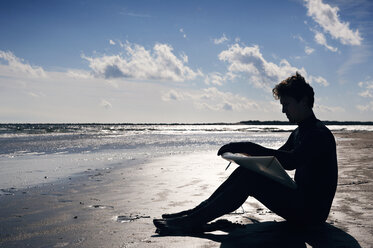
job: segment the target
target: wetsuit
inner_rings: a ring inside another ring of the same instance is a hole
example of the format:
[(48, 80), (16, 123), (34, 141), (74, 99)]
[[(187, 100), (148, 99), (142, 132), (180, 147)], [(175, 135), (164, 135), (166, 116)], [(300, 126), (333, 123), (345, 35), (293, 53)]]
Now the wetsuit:
[[(337, 167), (336, 144), (333, 135), (326, 126), (313, 115), (298, 125), (298, 128), (293, 131), (285, 144), (277, 150), (266, 148), (250, 142), (231, 143), (222, 147), (218, 154), (227, 151), (238, 153), (245, 153), (255, 156), (275, 156), (280, 162), (285, 169), (290, 170), (296, 169), (295, 176), (295, 180), (297, 184), (297, 189), (293, 190), (256, 173), (240, 167), (217, 190), (209, 199), (216, 201), (215, 197), (222, 194), (229, 184), (236, 185), (235, 188), (241, 191), (243, 197), (236, 198), (244, 198), (251, 195), (260, 201), (270, 209), (287, 220), (302, 223), (319, 223), (323, 222), (327, 219), (335, 193), (337, 184)], [(244, 202), (236, 202), (234, 207)], [(235, 202), (233, 197), (230, 199)]]

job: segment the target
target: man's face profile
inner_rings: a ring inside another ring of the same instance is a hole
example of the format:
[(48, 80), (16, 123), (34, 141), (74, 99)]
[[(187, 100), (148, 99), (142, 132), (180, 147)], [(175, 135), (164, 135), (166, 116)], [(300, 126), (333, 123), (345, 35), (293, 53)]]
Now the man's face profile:
[(286, 114), (287, 117), (291, 123), (297, 123), (302, 121), (304, 115), (307, 111), (307, 105), (305, 101), (305, 99), (300, 100), (299, 102), (294, 98), (290, 96), (283, 96), (280, 98), (280, 102), (282, 106), (282, 112)]

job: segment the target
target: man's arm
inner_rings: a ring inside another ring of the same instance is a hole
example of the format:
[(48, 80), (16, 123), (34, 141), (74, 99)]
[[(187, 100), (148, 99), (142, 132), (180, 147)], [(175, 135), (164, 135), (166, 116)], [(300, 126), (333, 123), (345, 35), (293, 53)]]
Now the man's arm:
[(279, 161), (285, 169), (290, 170), (296, 169), (299, 164), (304, 164), (304, 161), (308, 161), (315, 157), (320, 156), (321, 154), (327, 147), (328, 142), (325, 134), (319, 133), (310, 132), (302, 141), (298, 146), (292, 149), (288, 150), (284, 150), (281, 148), (291, 148), (290, 142), (287, 146), (286, 144), (278, 150), (266, 148), (257, 144), (250, 142), (228, 143), (230, 144), (224, 145), (218, 152), (218, 156), (225, 152), (240, 153), (245, 153), (254, 156), (275, 156)]
[(278, 149), (278, 150), (289, 151), (293, 149), (294, 147), (294, 135), (295, 135), (294, 133), (298, 131), (293, 131), (295, 132), (292, 132), (285, 144)]
[[(225, 145), (220, 148), (217, 155), (221, 155), (226, 152), (237, 153), (242, 153), (252, 155), (256, 154), (256, 156), (260, 156), (259, 153), (266, 153), (263, 156), (267, 155), (267, 151), (262, 150), (267, 148), (261, 146), (251, 142), (233, 142)], [(277, 150), (289, 151), (293, 149), (293, 141), (294, 131), (289, 137), (286, 143)], [(271, 150), (273, 149), (269, 149), (267, 150)]]

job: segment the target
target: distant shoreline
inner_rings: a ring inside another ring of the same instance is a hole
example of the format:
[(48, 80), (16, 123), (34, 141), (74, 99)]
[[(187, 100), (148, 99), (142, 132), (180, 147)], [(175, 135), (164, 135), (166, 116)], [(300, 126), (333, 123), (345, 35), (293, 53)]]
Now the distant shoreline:
[[(0, 123), (0, 127), (4, 127), (10, 125), (14, 126), (15, 125), (25, 126), (32, 125), (48, 126), (49, 125), (81, 125), (85, 126), (98, 125), (112, 125), (116, 126), (123, 125), (134, 125), (132, 126), (141, 125), (162, 125), (166, 126), (181, 125), (296, 125), (287, 121), (276, 121), (278, 120), (268, 121), (251, 120), (249, 121), (243, 121), (232, 123), (223, 122), (209, 123)], [(373, 121), (321, 121), (326, 125), (373, 125)]]
[[(331, 121), (321, 121), (326, 125), (373, 125), (373, 121)], [(289, 122), (285, 121), (257, 121), (253, 120), (255, 121), (243, 121), (239, 122), (239, 124), (252, 125), (291, 125)]]

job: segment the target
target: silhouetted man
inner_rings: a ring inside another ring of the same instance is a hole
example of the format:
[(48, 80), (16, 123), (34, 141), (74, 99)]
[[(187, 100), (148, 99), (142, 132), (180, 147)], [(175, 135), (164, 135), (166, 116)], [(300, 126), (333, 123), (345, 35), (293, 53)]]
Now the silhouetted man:
[(228, 152), (235, 153), (243, 153), (254, 156), (275, 156), (286, 170), (295, 170), (295, 180), (297, 188), (293, 189), (242, 167), (238, 167), (229, 177), (209, 198), (193, 209), (183, 211), (179, 213), (162, 215), (163, 219), (154, 219), (154, 223), (157, 228), (157, 232), (165, 234), (169, 232), (196, 232), (201, 231), (204, 224), (239, 208), (246, 200), (250, 196), (254, 197), (272, 211), (290, 222), (303, 225), (312, 224), (317, 224), (325, 222), (328, 216), (335, 193), (337, 184), (337, 167), (336, 146), (334, 138), (329, 129), (320, 121), (316, 118), (312, 110), (314, 102), (314, 93), (313, 89), (300, 74), (293, 75), (274, 87), (273, 96), (281, 101), (282, 109), (291, 123), (295, 123), (299, 126), (293, 131), (285, 144), (277, 150), (266, 148), (257, 144), (249, 142), (230, 143), (223, 146), (218, 150), (218, 155)]

